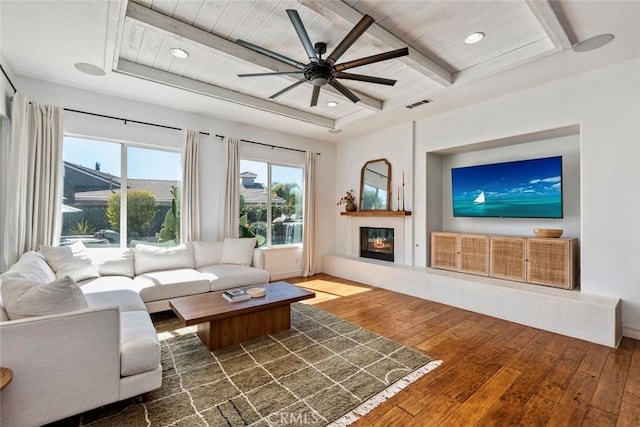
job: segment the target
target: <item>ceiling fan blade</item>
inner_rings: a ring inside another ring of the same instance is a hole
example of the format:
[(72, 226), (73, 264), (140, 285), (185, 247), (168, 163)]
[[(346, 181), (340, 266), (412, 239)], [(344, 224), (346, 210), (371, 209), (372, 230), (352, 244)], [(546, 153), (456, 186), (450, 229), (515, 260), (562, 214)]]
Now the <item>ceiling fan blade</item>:
[(341, 72), (336, 72), (335, 77), (338, 78), (365, 82), (374, 83), (392, 86), (398, 81), (396, 80), (383, 78), (371, 76), (356, 74)]
[(312, 107), (317, 105), (317, 102), (318, 100), (321, 87), (322, 86), (315, 86), (314, 84), (312, 94), (310, 106)]
[(365, 65), (383, 61), (399, 57), (405, 56), (409, 54), (408, 47), (395, 50), (350, 61), (336, 65), (334, 67), (336, 71), (340, 71)]
[(293, 59), (280, 54), (245, 41), (237, 39), (236, 43), (244, 47), (254, 51), (265, 55), (270, 57), (302, 70), (306, 64), (303, 64)]
[(278, 92), (269, 97), (269, 99), (274, 99), (280, 96), (290, 90), (307, 81), (305, 78), (303, 78)]
[(328, 83), (350, 100), (354, 103), (356, 103), (361, 100), (352, 92), (340, 83), (334, 80)]
[(253, 77), (264, 76), (285, 75), (301, 74), (304, 72), (302, 71), (290, 71), (286, 72), (271, 72), (257, 73), (239, 74), (236, 76), (241, 77)]
[(286, 11), (299, 37), (308, 56), (310, 61), (315, 63), (319, 63), (319, 59), (312, 43), (308, 35), (300, 17), (297, 11), (293, 9), (287, 9)]
[(340, 57), (355, 43), (355, 41), (376, 21), (368, 15), (364, 15), (361, 19), (352, 29), (325, 60), (325, 61), (331, 65), (335, 64)]

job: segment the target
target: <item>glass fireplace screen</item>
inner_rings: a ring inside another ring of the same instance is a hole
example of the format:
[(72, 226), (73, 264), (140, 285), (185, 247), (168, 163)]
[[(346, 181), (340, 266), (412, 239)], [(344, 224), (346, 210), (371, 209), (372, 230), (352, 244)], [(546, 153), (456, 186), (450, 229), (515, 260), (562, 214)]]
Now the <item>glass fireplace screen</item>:
[(394, 262), (394, 228), (360, 227), (360, 257), (376, 259)]

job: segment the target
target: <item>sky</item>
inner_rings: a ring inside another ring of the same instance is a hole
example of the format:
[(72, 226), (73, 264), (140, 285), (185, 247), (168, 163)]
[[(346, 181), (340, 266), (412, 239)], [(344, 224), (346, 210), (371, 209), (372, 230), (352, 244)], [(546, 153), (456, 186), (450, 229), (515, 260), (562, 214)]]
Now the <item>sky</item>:
[[(276, 165), (272, 165), (272, 183), (297, 183), (300, 189), (302, 189), (302, 182), (303, 174), (301, 168)], [(267, 163), (263, 162), (247, 160), (241, 160), (240, 167), (240, 173), (245, 172), (252, 172), (257, 174), (258, 176), (254, 182), (258, 183), (266, 184), (268, 176), (267, 173)]]
[[(117, 176), (121, 176), (121, 144), (117, 143), (71, 137), (65, 137), (63, 147), (63, 160), (93, 169), (98, 161), (101, 171)], [(128, 171), (127, 175), (129, 179), (181, 180), (181, 157), (179, 152), (150, 149), (130, 146), (127, 151)]]
[(561, 191), (562, 161), (561, 157), (546, 158), (459, 168), (451, 169), (454, 200), (463, 200), (474, 199), (481, 191), (485, 192), (487, 198), (524, 197), (539, 196), (559, 196)]

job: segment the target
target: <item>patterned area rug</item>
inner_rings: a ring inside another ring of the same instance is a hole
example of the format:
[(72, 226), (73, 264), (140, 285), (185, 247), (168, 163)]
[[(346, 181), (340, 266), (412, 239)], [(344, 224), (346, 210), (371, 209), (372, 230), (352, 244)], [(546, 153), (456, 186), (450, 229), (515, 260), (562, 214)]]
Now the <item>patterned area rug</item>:
[(300, 426), (348, 425), (390, 397), (440, 364), (423, 354), (368, 331), (311, 305), (296, 303), (292, 305), (292, 329), (210, 353), (194, 333), (194, 328), (184, 328), (176, 318), (155, 319), (162, 347), (163, 386), (151, 393), (147, 402), (133, 399), (85, 413), (80, 418), (79, 425), (118, 426)]

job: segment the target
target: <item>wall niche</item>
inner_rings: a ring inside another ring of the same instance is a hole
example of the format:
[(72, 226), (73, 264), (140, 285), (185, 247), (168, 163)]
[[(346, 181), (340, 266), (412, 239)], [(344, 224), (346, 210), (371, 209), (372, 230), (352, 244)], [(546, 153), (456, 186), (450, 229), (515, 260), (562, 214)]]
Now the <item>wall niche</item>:
[[(468, 233), (533, 236), (533, 228), (560, 228), (564, 230), (563, 237), (580, 238), (580, 129), (578, 124), (570, 126), (457, 146), (426, 153), (427, 181), (426, 192), (426, 219), (427, 265), (431, 266), (431, 246), (430, 237), (432, 232), (441, 231)], [(563, 215), (561, 219), (515, 218), (477, 218), (453, 217), (451, 179), (451, 168), (547, 157), (562, 156)]]

